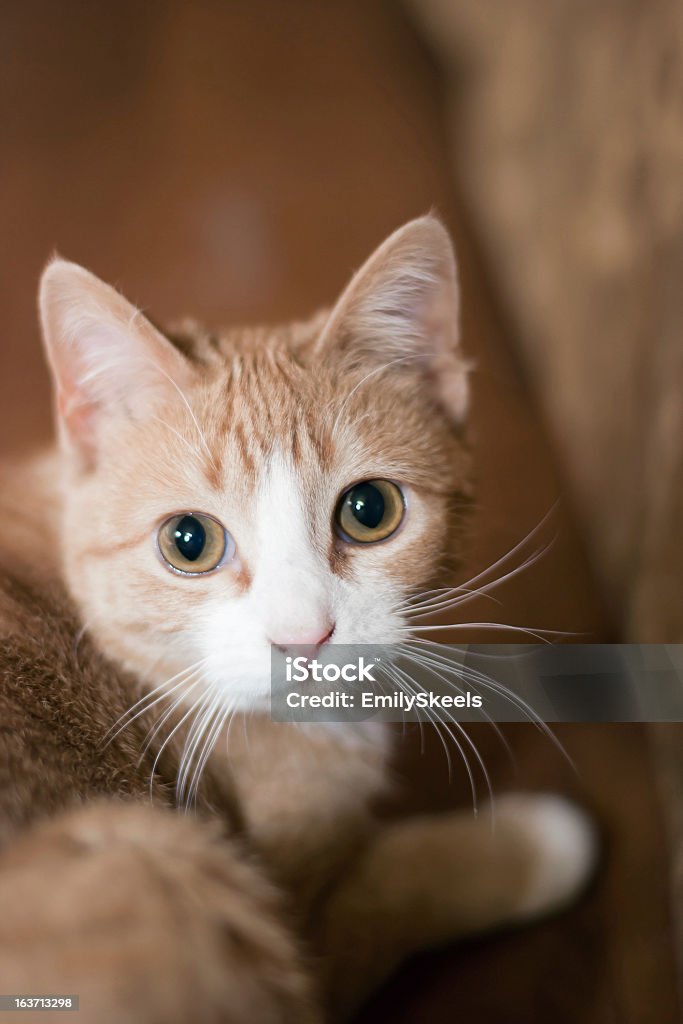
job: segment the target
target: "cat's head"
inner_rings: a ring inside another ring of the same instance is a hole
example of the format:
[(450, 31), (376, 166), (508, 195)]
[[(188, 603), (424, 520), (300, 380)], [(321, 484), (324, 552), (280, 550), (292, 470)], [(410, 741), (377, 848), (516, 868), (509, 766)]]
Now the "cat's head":
[(64, 483), (62, 550), (66, 578), (88, 629), (105, 652), (154, 686), (175, 675), (198, 693), (208, 686), (226, 706), (259, 707), (270, 692), (270, 645), (395, 642), (403, 638), (405, 600), (434, 576), (443, 552), (453, 497), (465, 483), (467, 461), (460, 434), (467, 407), (467, 368), (460, 349), (455, 261), (447, 233), (435, 218), (426, 217), (407, 224), (388, 239), (353, 278), (334, 308), (303, 324), (213, 334), (197, 326), (166, 337), (118, 293), (79, 266), (57, 259), (48, 265), (41, 284), (40, 307), (47, 352), (54, 377)]

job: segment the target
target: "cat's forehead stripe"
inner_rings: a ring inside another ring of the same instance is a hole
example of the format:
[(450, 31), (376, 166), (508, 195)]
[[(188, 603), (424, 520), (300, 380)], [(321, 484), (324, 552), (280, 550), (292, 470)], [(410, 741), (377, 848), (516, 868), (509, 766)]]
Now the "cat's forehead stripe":
[(207, 480), (213, 488), (224, 486), (227, 474), (227, 466), (238, 462), (247, 479), (255, 483), (260, 467), (276, 450), (283, 452), (294, 467), (304, 467), (307, 463), (319, 467), (330, 466), (333, 454), (330, 418), (325, 409), (307, 390), (308, 382), (291, 357), (281, 353), (264, 352), (238, 358), (233, 355), (216, 403), (220, 411), (214, 427), (211, 448), (213, 459), (207, 459), (204, 469)]
[(237, 420), (233, 427), (233, 434), (235, 441), (236, 447), (245, 470), (248, 475), (253, 478), (257, 470), (257, 463), (251, 451), (249, 442), (245, 428), (241, 420)]

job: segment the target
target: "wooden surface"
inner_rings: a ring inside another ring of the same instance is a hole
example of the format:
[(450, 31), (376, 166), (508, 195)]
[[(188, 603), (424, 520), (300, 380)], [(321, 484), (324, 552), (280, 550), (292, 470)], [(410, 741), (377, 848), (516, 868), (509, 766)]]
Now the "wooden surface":
[[(403, 221), (435, 206), (454, 230), (462, 260), (466, 347), (476, 361), (473, 439), (477, 451), (478, 503), (461, 580), (507, 552), (561, 499), (542, 535), (556, 540), (546, 557), (499, 589), (500, 607), (476, 601), (467, 609), (470, 621), (488, 620), (559, 629), (587, 639), (614, 639), (608, 613), (595, 586), (553, 456), (512, 359), (510, 341), (452, 191), (441, 120), (439, 79), (394, 2), (163, 2), (98, 4), (28, 0), (0, 5), (0, 306), (3, 316), (0, 387), (0, 453), (14, 453), (40, 443), (50, 433), (49, 394), (38, 338), (33, 299), (40, 267), (55, 248), (115, 283), (160, 321), (190, 312), (215, 323), (274, 320), (302, 315), (333, 298), (351, 272), (383, 237)], [(579, 909), (537, 928), (422, 957), (377, 997), (362, 1018), (368, 1021), (577, 1022), (584, 1024), (663, 1024), (676, 1019), (662, 828), (645, 734), (638, 726), (567, 726), (560, 732), (579, 774), (574, 776), (551, 744), (532, 729), (509, 727), (517, 769), (491, 736), (476, 733), (499, 790), (521, 785), (574, 792), (596, 810), (606, 835), (606, 861), (600, 877)], [(465, 799), (459, 775), (449, 787), (443, 758), (434, 742), (421, 757), (413, 735), (401, 746), (406, 805), (444, 807)]]

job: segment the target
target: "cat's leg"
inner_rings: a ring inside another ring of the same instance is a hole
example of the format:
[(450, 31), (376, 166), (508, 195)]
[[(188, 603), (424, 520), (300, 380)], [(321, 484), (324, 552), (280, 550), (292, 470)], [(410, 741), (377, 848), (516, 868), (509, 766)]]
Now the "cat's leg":
[[(302, 959), (289, 932), (275, 891), (235, 843), (225, 838), (218, 829), (171, 812), (133, 805), (95, 805), (38, 827), (7, 846), (0, 858), (0, 992), (79, 994), (82, 1024), (149, 1024), (200, 1021), (210, 1024), (311, 1024), (318, 1020)], [(41, 1012), (36, 1020), (50, 1020), (52, 1015)]]
[(594, 826), (583, 812), (558, 796), (511, 794), (496, 801), (495, 815), (458, 813), (410, 819), (382, 828), (331, 894), (322, 915), (319, 939), (326, 973), (325, 986), (332, 1018), (345, 1019), (409, 954), (471, 934), (536, 918), (569, 904), (587, 880), (596, 863), (597, 843)]

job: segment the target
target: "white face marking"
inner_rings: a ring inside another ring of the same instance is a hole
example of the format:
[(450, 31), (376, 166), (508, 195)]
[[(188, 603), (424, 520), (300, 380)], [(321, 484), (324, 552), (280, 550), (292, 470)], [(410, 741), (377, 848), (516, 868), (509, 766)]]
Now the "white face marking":
[[(234, 527), (240, 556), (240, 534), (244, 535), (248, 549), (242, 554), (252, 573), (252, 582), (246, 593), (238, 598), (219, 594), (203, 608), (204, 627), (199, 630), (197, 657), (207, 657), (206, 676), (225, 696), (226, 702), (242, 709), (265, 706), (270, 694), (271, 645), (315, 644), (333, 630), (332, 643), (388, 643), (398, 641), (400, 620), (393, 609), (400, 595), (392, 582), (372, 573), (360, 574), (358, 580), (344, 580), (332, 572), (325, 553), (331, 542), (331, 535), (315, 545), (311, 532), (313, 527), (305, 509), (302, 482), (296, 469), (283, 455), (275, 454), (264, 468), (260, 479), (253, 515)], [(330, 530), (336, 496), (320, 496), (331, 507), (317, 509), (314, 521), (320, 530)]]
[(251, 592), (253, 606), (269, 642), (278, 645), (315, 644), (335, 627), (332, 603), (335, 578), (312, 544), (299, 481), (293, 467), (280, 456), (276, 456), (269, 463), (256, 508), (256, 531), (258, 552)]

